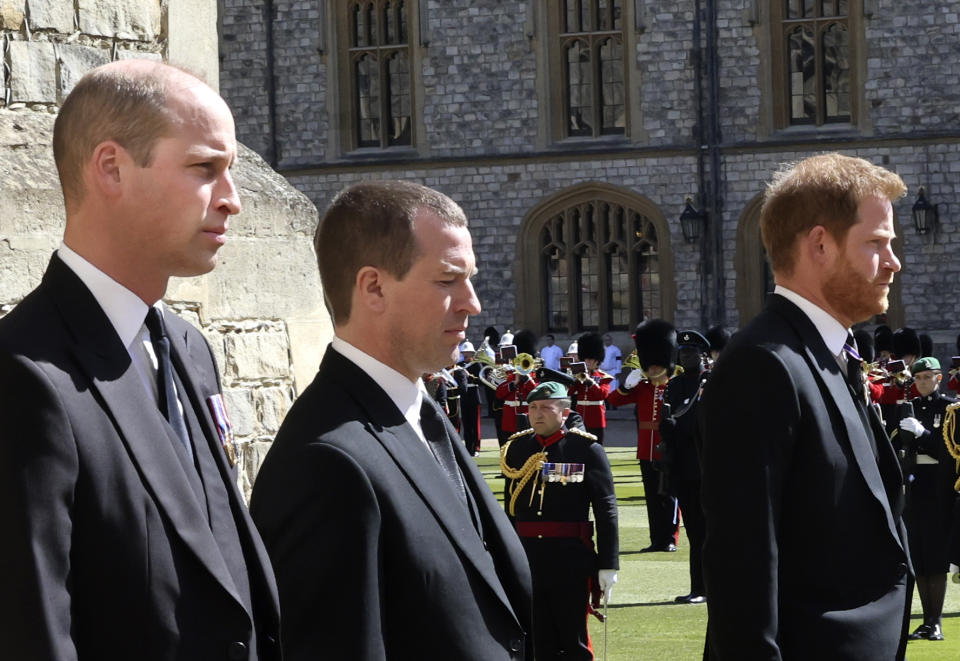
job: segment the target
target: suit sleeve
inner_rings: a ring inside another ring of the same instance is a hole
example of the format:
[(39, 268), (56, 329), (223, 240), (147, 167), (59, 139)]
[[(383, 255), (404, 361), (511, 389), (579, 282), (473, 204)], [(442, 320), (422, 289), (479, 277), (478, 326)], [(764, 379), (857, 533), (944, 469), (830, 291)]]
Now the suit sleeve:
[(52, 384), (36, 365), (22, 358), (0, 353), (0, 479), (0, 528), (6, 533), (0, 547), (0, 567), (4, 568), (3, 587), (0, 591), (0, 636), (5, 656), (18, 659), (53, 659), (68, 661), (76, 659), (77, 654), (71, 634), (70, 562), (73, 496), (79, 464), (74, 437), (65, 408)]
[(380, 552), (379, 538), (381, 517), (373, 486), (358, 463), (339, 449), (325, 444), (306, 445), (306, 452), (288, 459), (287, 465), (275, 468), (254, 491), (250, 510), (266, 545), (275, 571), (281, 603), (282, 630), (281, 638), (285, 661), (314, 661), (318, 650), (325, 650), (325, 658), (365, 661), (386, 661), (381, 615)]
[(706, 537), (703, 549), (703, 562), (708, 601), (708, 641), (711, 661), (753, 660), (779, 661), (781, 657), (778, 645), (778, 534), (786, 477), (790, 469), (792, 451), (800, 421), (800, 409), (795, 385), (783, 361), (768, 349), (758, 346), (741, 346), (719, 363), (706, 387), (699, 408), (699, 426), (703, 441), (702, 502), (706, 520)]

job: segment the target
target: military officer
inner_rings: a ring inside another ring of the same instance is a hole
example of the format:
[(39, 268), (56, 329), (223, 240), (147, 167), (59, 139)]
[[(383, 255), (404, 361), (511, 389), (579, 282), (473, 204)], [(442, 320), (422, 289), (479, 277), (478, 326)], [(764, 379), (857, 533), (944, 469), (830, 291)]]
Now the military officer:
[(705, 536), (705, 521), (700, 499), (701, 482), (696, 411), (702, 389), (708, 376), (706, 368), (712, 347), (704, 336), (696, 331), (688, 330), (678, 333), (678, 362), (683, 372), (669, 381), (664, 394), (664, 403), (669, 405), (670, 415), (665, 414), (659, 428), (662, 441), (669, 459), (665, 468), (669, 473), (669, 492), (677, 497), (690, 547), (689, 565), (690, 589), (688, 594), (676, 597), (675, 602), (696, 604), (704, 602), (706, 593), (702, 567), (702, 547)]
[[(591, 590), (596, 587), (608, 599), (618, 571), (618, 539), (617, 506), (611, 469), (604, 450), (590, 433), (564, 427), (563, 423), (571, 411), (567, 388), (551, 380), (534, 388), (527, 397), (531, 428), (513, 435), (501, 452), (501, 469), (507, 477), (505, 488), (505, 508), (516, 526), (531, 567), (534, 595), (533, 632), (536, 659), (594, 659), (585, 622)], [(596, 525), (596, 552), (593, 546), (593, 525), (588, 521), (591, 507)]]
[(956, 480), (955, 464), (944, 442), (943, 426), (948, 406), (956, 401), (938, 391), (942, 377), (939, 360), (925, 356), (915, 362), (911, 370), (919, 396), (911, 400), (915, 416), (900, 419), (897, 434), (904, 454), (907, 489), (904, 517), (906, 522), (911, 554), (916, 574), (916, 585), (923, 611), (923, 623), (909, 635), (909, 639), (943, 640), (941, 618), (945, 595), (948, 564), (947, 551), (948, 536), (955, 498), (954, 484)]

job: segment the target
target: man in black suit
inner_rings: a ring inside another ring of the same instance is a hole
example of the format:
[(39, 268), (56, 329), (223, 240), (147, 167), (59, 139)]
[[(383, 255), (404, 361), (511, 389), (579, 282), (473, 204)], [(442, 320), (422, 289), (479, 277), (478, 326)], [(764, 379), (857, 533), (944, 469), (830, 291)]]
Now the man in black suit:
[(108, 64), (83, 77), (65, 102), (54, 127), (54, 151), (66, 203), (66, 233), (39, 286), (0, 322), (0, 520), (0, 565), (6, 569), (0, 596), (0, 637), (5, 659), (146, 660), (279, 659), (279, 605), (267, 556), (235, 484), (236, 474), (224, 450), (233, 451), (212, 353), (200, 332), (161, 306), (169, 276), (199, 275), (214, 268), (230, 216), (241, 208), (229, 169), (236, 155), (233, 119), (221, 97), (195, 77), (160, 63), (132, 60)]
[(699, 421), (703, 441), (702, 499), (707, 527), (703, 555), (709, 614), (707, 639), (709, 660), (831, 660), (898, 659), (904, 657), (910, 564), (903, 518), (902, 479), (896, 456), (875, 410), (865, 404), (861, 367), (848, 328), (886, 310), (889, 286), (900, 265), (891, 245), (894, 235), (891, 203), (906, 192), (900, 177), (861, 159), (829, 154), (808, 158), (778, 173), (769, 187), (761, 214), (762, 233), (777, 285), (764, 311), (731, 340), (717, 362), (700, 403)]
[(315, 246), (325, 295), (336, 333), (314, 380), (293, 405), (269, 451), (254, 486), (251, 510), (276, 568), (284, 625), (283, 649), (287, 660), (331, 658), (355, 661), (390, 659), (448, 659), (485, 661), (530, 658), (531, 582), (529, 568), (518, 538), (448, 420), (424, 392), (420, 374), (434, 372), (455, 360), (470, 317), (481, 310), (471, 282), (476, 263), (464, 213), (449, 197), (409, 182), (368, 182), (348, 187), (335, 198), (318, 227)]

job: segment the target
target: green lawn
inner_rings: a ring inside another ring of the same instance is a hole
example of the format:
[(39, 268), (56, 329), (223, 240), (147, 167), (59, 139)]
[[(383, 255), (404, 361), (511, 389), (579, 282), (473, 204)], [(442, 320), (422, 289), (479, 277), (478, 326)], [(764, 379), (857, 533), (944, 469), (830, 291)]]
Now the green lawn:
[[(692, 661), (701, 659), (706, 618), (706, 605), (678, 605), (673, 603), (674, 596), (689, 592), (688, 549), (685, 536), (681, 533), (680, 550), (676, 553), (638, 554), (639, 549), (650, 544), (640, 472), (632, 448), (606, 448), (615, 479), (618, 498), (620, 527), (620, 573), (608, 610), (606, 660), (611, 661), (635, 661), (669, 659), (673, 661)], [(948, 587), (943, 624), (945, 642), (918, 641), (909, 643), (908, 661), (935, 661), (960, 658), (960, 586), (951, 583)], [(503, 486), (499, 473), (499, 455), (495, 439), (484, 439), (478, 464), (492, 490), (501, 498)], [(591, 617), (591, 634), (597, 659), (603, 659), (603, 625)], [(915, 594), (913, 605), (914, 627), (920, 623), (920, 603)]]

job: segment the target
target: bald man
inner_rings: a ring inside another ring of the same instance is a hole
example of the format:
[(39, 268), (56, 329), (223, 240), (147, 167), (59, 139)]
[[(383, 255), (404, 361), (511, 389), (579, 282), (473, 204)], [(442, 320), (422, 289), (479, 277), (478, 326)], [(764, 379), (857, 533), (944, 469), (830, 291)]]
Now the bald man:
[(235, 485), (235, 456), (213, 356), (201, 334), (161, 305), (170, 276), (194, 276), (213, 270), (232, 215), (241, 207), (230, 172), (237, 150), (232, 115), (222, 99), (197, 78), (164, 64), (136, 60), (111, 63), (83, 77), (63, 104), (54, 127), (54, 151), (66, 208), (66, 233), (39, 286), (0, 322), (0, 528), (6, 532), (0, 555), (5, 576), (0, 594), (0, 638), (6, 659), (108, 660), (279, 660), (279, 609), (274, 578), (264, 549)]

